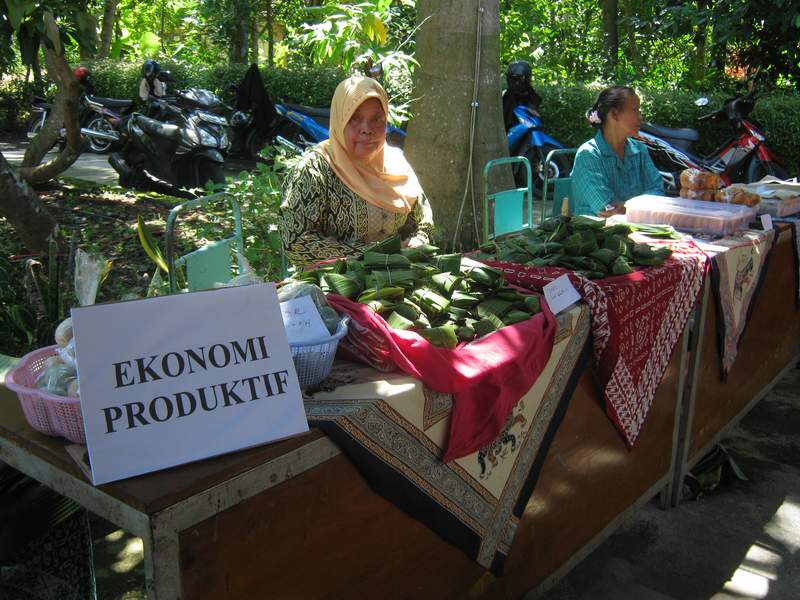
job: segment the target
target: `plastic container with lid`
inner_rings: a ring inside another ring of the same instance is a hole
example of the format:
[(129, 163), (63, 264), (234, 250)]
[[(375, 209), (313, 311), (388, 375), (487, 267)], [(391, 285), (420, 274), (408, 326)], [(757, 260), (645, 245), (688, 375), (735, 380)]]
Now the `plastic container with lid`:
[(632, 198), (625, 203), (627, 221), (634, 223), (662, 224), (671, 225), (680, 231), (718, 235), (728, 235), (738, 230), (746, 228), (757, 212), (754, 208), (741, 205), (660, 196), (647, 194)]
[(762, 198), (761, 202), (757, 205), (758, 214), (769, 214), (774, 217), (782, 217), (795, 214), (800, 212), (800, 195), (789, 198)]

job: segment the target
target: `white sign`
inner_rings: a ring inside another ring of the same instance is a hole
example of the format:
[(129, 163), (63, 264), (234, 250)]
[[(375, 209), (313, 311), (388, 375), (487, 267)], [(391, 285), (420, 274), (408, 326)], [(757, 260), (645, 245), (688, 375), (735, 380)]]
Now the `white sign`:
[(772, 218), (770, 214), (762, 214), (760, 217), (763, 230), (766, 231), (772, 230), (773, 228)]
[(543, 293), (550, 309), (554, 315), (559, 313), (581, 299), (581, 297), (572, 284), (567, 274), (565, 274), (543, 286)]
[(298, 343), (314, 341), (330, 337), (330, 333), (310, 295), (306, 295), (283, 302), (280, 305), (287, 336), (290, 343)]
[(274, 283), (264, 283), (72, 309), (81, 396), (81, 404), (94, 485), (101, 484), (257, 445), (307, 431), (302, 396), (282, 321)]

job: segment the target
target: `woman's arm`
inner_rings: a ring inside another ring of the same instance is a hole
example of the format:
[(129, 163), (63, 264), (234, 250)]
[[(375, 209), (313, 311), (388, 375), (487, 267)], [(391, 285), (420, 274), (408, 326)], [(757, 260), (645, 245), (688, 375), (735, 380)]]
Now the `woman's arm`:
[(574, 214), (598, 215), (602, 212), (606, 211), (606, 207), (614, 202), (615, 198), (602, 165), (601, 155), (593, 153), (591, 149), (581, 149), (576, 155), (572, 173), (572, 193), (574, 200)]
[(664, 195), (664, 181), (660, 173), (651, 158), (648, 151), (643, 152), (642, 169), (643, 169), (642, 180), (645, 189), (645, 193), (659, 195)]
[(433, 239), (434, 229), (432, 210), (429, 202), (424, 192), (421, 192), (405, 224), (400, 231), (401, 237), (408, 240), (408, 246), (417, 246), (423, 244), (431, 244)]

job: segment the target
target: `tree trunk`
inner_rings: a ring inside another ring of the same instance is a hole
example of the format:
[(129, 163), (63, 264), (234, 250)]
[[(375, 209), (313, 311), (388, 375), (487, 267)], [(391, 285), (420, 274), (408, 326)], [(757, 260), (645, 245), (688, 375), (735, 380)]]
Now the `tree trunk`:
[(273, 0), (267, 0), (266, 5), (266, 26), (268, 46), (268, 65), (272, 68), (274, 65), (274, 41), (275, 43), (273, 27)]
[(251, 15), (250, 13), (248, 0), (233, 0), (232, 5), (234, 16), (229, 49), (229, 61), (233, 63), (247, 63), (249, 40)]
[[(421, 26), (416, 36), (416, 58), (420, 64), (416, 74), (413, 97), (418, 98), (413, 105), (414, 117), (410, 124), (405, 152), (431, 202), (438, 233), (437, 243), (450, 247), (455, 238), (455, 249), (475, 249), (482, 230), (483, 168), (487, 161), (509, 155), (502, 117), (499, 53), (498, 0), (420, 0), (418, 4), (418, 22)], [(475, 110), (474, 141), (471, 164), (473, 194), (465, 193), (465, 187), (469, 190), (471, 107), (476, 74), (476, 34), (480, 18), (481, 27), (477, 106)], [(493, 171), (489, 190), (513, 188), (509, 169)]]
[(604, 47), (607, 54), (607, 71), (606, 75), (613, 76), (618, 63), (618, 52), (619, 48), (617, 20), (618, 21), (618, 0), (601, 0), (602, 24)]
[(114, 35), (114, 27), (116, 19), (118, 0), (105, 0), (104, 5), (103, 20), (102, 25), (100, 49), (97, 57), (100, 59), (108, 58)]
[(0, 151), (0, 216), (4, 217), (16, 231), (25, 247), (33, 252), (46, 249), (48, 237), (52, 234), (56, 223), (51, 215), (47, 211), (32, 188), (14, 172), (12, 168)]
[[(47, 136), (58, 135), (62, 122), (66, 132), (66, 145), (55, 158), (44, 164), (38, 164), (55, 142), (49, 137), (37, 145), (36, 138), (27, 151), (18, 174), (30, 184), (44, 183), (56, 177), (74, 163), (80, 155), (82, 143), (78, 118), (78, 103), (80, 87), (61, 51), (58, 29), (51, 13), (46, 13), (45, 28), (53, 47), (44, 46), (45, 60), (50, 78), (57, 83), (58, 88), (54, 109), (43, 130), (48, 129)], [(33, 159), (38, 155), (38, 160)]]
[(257, 64), (258, 62), (259, 49), (258, 44), (259, 34), (258, 21), (255, 17), (255, 12), (251, 12), (250, 29), (250, 41), (249, 45), (250, 49), (250, 57), (249, 62)]

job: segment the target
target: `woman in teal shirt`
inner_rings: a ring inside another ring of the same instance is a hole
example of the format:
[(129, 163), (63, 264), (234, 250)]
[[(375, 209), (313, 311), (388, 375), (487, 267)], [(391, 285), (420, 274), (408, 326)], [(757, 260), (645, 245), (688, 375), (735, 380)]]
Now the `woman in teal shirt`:
[(586, 114), (588, 120), (598, 131), (593, 139), (586, 142), (578, 149), (571, 175), (575, 214), (587, 214), (605, 217), (624, 212), (624, 202), (632, 197), (647, 193), (663, 195), (664, 191), (662, 178), (643, 144), (631, 138), (637, 134), (641, 125), (640, 100), (632, 88), (624, 86), (613, 86), (602, 91), (594, 105)]

